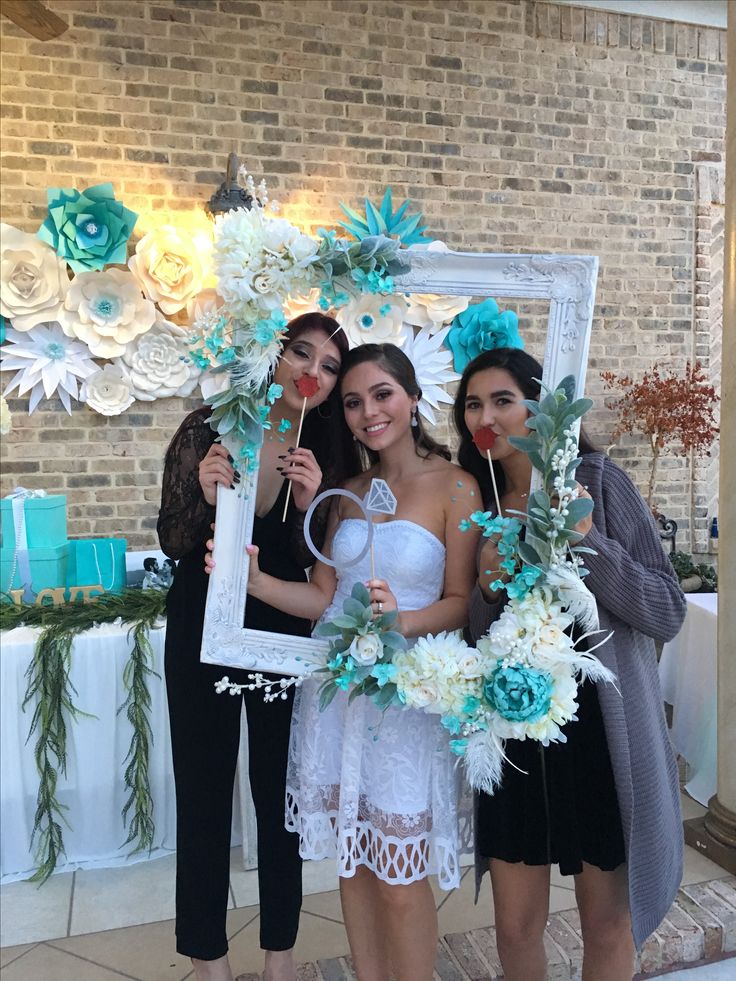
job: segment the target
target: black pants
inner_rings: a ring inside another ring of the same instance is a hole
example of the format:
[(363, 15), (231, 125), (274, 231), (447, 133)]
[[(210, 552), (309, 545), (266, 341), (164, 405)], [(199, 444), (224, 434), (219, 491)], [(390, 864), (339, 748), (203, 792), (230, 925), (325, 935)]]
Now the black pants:
[[(246, 681), (246, 672), (199, 663), (199, 639), (170, 619), (167, 629), (165, 665), (170, 719), (177, 809), (176, 950), (185, 956), (211, 961), (227, 953), (226, 914), (228, 900), (233, 792), (240, 732), (241, 697), (215, 693), (214, 684), (226, 673), (236, 684)], [(249, 773), (257, 820), (261, 948), (268, 950), (288, 950), (295, 944), (302, 898), (301, 871), (298, 836), (284, 829), (285, 780), (293, 696), (265, 704), (262, 691), (245, 692), (249, 742)]]

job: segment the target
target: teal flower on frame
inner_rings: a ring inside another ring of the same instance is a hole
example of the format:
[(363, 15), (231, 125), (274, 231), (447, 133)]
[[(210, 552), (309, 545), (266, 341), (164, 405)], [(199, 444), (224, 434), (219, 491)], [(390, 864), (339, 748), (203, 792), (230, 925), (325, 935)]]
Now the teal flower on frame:
[(535, 669), (519, 665), (498, 668), (484, 683), (483, 694), (489, 705), (508, 721), (533, 723), (542, 719), (548, 714), (551, 702), (552, 680), (549, 674)]
[(512, 311), (508, 310), (501, 312), (496, 302), (490, 298), (470, 306), (464, 311), (456, 316), (446, 337), (444, 343), (453, 353), (455, 371), (462, 373), (467, 365), (482, 352), (502, 347), (523, 348), (524, 343), (518, 331), (518, 316)]
[(66, 261), (75, 273), (100, 269), (108, 265), (126, 262), (128, 240), (139, 216), (115, 200), (111, 182), (94, 186), (82, 192), (73, 189), (51, 188), (47, 191), (48, 215), (37, 233), (38, 238), (50, 245), (62, 259)]
[(352, 236), (359, 241), (372, 236), (384, 235), (396, 239), (405, 246), (430, 241), (424, 234), (426, 227), (421, 225), (423, 218), (421, 213), (410, 215), (406, 214), (411, 202), (407, 200), (394, 213), (391, 187), (388, 187), (378, 208), (365, 198), (365, 215), (340, 203), (340, 208), (351, 221), (338, 223)]

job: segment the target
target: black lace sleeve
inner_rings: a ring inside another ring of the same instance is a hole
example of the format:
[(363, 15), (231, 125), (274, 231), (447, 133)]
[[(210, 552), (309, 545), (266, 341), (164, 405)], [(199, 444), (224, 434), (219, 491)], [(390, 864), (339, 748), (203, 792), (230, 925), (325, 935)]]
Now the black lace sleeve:
[(207, 504), (202, 493), (198, 477), (198, 466), (215, 440), (215, 434), (209, 426), (206, 413), (198, 410), (187, 417), (174, 437), (166, 454), (162, 488), (162, 496), (157, 528), (161, 549), (171, 558), (180, 559), (191, 551), (196, 546), (201, 546), (210, 535), (210, 525), (215, 519), (215, 508)]

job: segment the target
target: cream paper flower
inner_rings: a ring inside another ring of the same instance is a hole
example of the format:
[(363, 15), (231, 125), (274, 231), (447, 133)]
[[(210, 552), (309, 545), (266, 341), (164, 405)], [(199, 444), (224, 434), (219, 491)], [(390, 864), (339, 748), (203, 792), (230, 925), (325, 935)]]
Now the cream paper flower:
[(19, 332), (11, 328), (7, 332), (7, 343), (3, 348), (3, 356), (0, 362), (0, 371), (16, 370), (16, 374), (6, 389), (6, 394), (16, 389), (20, 397), (30, 391), (28, 413), (32, 413), (42, 398), (51, 399), (54, 394), (58, 396), (67, 412), (71, 415), (71, 399), (79, 399), (79, 384), (98, 370), (98, 365), (93, 361), (86, 345), (65, 335), (59, 323), (38, 324), (31, 332)]
[(124, 377), (119, 366), (108, 364), (89, 377), (82, 387), (81, 398), (93, 410), (103, 415), (108, 416), (120, 415), (133, 404), (134, 398), (132, 394), (130, 381)]
[(408, 328), (404, 325), (407, 309), (406, 301), (402, 296), (393, 294), (388, 296), (378, 294), (366, 293), (354, 298), (337, 312), (336, 318), (343, 328), (351, 348), (366, 343), (390, 343), (401, 345), (408, 333)]
[(283, 305), (284, 316), (290, 321), (301, 315), (308, 313), (323, 313), (318, 304), (320, 293), (319, 289), (311, 289), (309, 293), (303, 296), (291, 296), (286, 299)]
[(12, 428), (12, 413), (11, 413), (7, 402), (4, 396), (0, 396), (0, 435), (5, 436), (9, 434)]
[(152, 401), (159, 398), (190, 396), (199, 381), (200, 370), (189, 357), (189, 332), (185, 329), (161, 318), (156, 321), (151, 329), (128, 344), (123, 354), (115, 363), (130, 382), (132, 395), (141, 401)]
[(418, 404), (418, 409), (422, 416), (432, 425), (437, 421), (433, 409), (439, 410), (440, 403), (453, 404), (453, 399), (447, 392), (445, 386), (460, 379), (460, 375), (453, 370), (453, 354), (442, 344), (450, 328), (449, 326), (433, 334), (427, 330), (421, 330), (415, 337), (410, 327), (401, 343), (402, 349), (412, 363), (419, 386), (422, 391), (422, 397)]
[(136, 245), (136, 253), (128, 260), (128, 265), (147, 297), (158, 305), (162, 312), (168, 316), (184, 308), (205, 287), (211, 257), (203, 252), (201, 244), (197, 245), (192, 236), (170, 225), (164, 225), (147, 233)]
[(69, 282), (66, 263), (58, 257), (51, 247), (37, 238), (3, 222), (0, 226), (0, 314), (11, 320), (14, 328), (19, 331), (29, 331), (37, 324), (58, 319), (58, 312), (69, 286)]
[(409, 308), (405, 318), (408, 323), (426, 330), (432, 335), (444, 325), (451, 323), (455, 316), (467, 309), (471, 298), (445, 295), (423, 294), (410, 294), (408, 298)]
[(65, 333), (86, 343), (94, 357), (113, 358), (123, 355), (127, 344), (139, 335), (148, 331), (155, 321), (157, 313), (153, 303), (143, 297), (134, 278), (129, 272), (112, 267), (102, 271), (92, 271), (78, 274), (72, 282), (59, 315), (59, 321)]

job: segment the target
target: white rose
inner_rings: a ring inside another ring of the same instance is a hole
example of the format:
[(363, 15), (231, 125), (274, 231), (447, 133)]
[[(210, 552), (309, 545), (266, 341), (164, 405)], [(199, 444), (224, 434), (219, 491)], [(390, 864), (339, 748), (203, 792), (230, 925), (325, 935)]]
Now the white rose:
[(426, 294), (409, 294), (409, 307), (406, 317), (406, 321), (411, 324), (427, 330), (431, 334), (440, 329), (443, 325), (448, 324), (459, 314), (466, 310), (471, 298), (453, 296)]
[(459, 674), (465, 679), (472, 679), (478, 677), (482, 672), (482, 664), (481, 659), (475, 650), (470, 649), (458, 658), (457, 667)]
[(439, 700), (439, 693), (435, 684), (428, 680), (424, 680), (418, 685), (410, 689), (407, 693), (407, 704), (415, 708), (423, 709), (436, 704)]
[(374, 664), (382, 652), (383, 646), (378, 636), (374, 633), (370, 633), (365, 635), (359, 635), (354, 638), (349, 649), (349, 654), (358, 665), (362, 666)]

